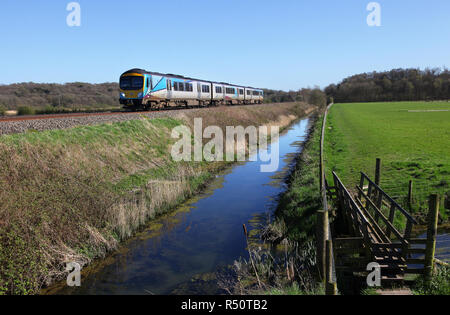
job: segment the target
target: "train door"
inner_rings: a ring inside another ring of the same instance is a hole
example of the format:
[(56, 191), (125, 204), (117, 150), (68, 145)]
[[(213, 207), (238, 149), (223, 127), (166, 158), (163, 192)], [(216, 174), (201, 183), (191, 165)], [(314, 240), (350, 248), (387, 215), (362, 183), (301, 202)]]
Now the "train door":
[(213, 83), (210, 83), (210, 100), (212, 103), (213, 99), (213, 94), (214, 92), (213, 87)]
[(168, 77), (166, 81), (167, 87), (167, 94), (166, 98), (170, 100), (171, 98), (172, 100), (172, 91), (173, 89), (172, 84), (172, 80), (169, 78)]
[(199, 82), (197, 82), (197, 99), (200, 101), (202, 98), (202, 84)]
[(149, 95), (151, 92), (151, 77), (150, 75), (146, 75), (145, 78), (146, 78), (145, 81), (144, 91), (144, 95)]

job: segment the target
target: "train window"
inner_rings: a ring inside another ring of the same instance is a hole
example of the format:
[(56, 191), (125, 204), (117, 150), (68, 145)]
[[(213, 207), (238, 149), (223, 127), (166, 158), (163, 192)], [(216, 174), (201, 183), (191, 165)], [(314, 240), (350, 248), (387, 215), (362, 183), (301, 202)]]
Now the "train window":
[(184, 83), (182, 82), (175, 82), (174, 85), (174, 90), (177, 91), (182, 91), (186, 90), (184, 88)]
[(221, 94), (222, 92), (222, 87), (216, 86), (216, 88), (215, 89), (217, 94)]
[(243, 89), (239, 89), (239, 93), (240, 95), (244, 95), (244, 90)]
[(144, 78), (141, 76), (124, 76), (126, 77), (121, 77), (120, 82), (120, 88), (124, 90), (133, 90), (142, 89), (145, 82), (144, 83)]
[(209, 93), (210, 91), (210, 87), (207, 85), (202, 85), (202, 92), (205, 93)]
[(193, 87), (192, 83), (185, 83), (185, 88), (186, 86), (185, 90), (189, 92), (192, 92), (193, 91)]
[(233, 88), (226, 88), (226, 94), (235, 94), (235, 89)]
[(251, 91), (249, 90), (247, 90), (247, 95), (251, 95)]

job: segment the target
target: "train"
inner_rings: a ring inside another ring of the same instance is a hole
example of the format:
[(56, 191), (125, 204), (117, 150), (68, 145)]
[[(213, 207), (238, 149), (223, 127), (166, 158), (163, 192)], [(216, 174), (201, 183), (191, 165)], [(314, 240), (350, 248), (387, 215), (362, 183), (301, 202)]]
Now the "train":
[(125, 109), (133, 110), (146, 109), (161, 109), (169, 107), (217, 106), (225, 105), (229, 106), (234, 105), (262, 104), (264, 100), (264, 93), (262, 89), (231, 84), (223, 82), (217, 82), (197, 79), (186, 77), (179, 75), (157, 73), (135, 68), (124, 72), (120, 77), (120, 93), (119, 102), (123, 105)]

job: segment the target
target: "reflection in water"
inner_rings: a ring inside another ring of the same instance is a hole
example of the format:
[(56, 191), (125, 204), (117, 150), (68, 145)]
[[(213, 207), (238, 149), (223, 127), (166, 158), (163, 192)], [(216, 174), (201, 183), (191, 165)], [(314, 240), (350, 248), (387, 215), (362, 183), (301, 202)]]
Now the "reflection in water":
[[(218, 288), (213, 285), (214, 273), (220, 268), (231, 264), (241, 256), (247, 257), (245, 241), (241, 225), (246, 224), (251, 228), (256, 228), (268, 219), (268, 214), (272, 212), (276, 197), (284, 188), (283, 181), (286, 171), (299, 149), (306, 134), (309, 119), (303, 119), (279, 137), (280, 161), (278, 172), (260, 173), (261, 162), (248, 162), (239, 164), (217, 178), (204, 193), (180, 206), (178, 210), (155, 221), (146, 230), (124, 244), (119, 251), (105, 259), (88, 267), (82, 275), (82, 284), (80, 288), (57, 287), (49, 293), (68, 294), (149, 294), (218, 293)], [(207, 286), (198, 291), (194, 286), (199, 283)]]
[[(436, 239), (436, 248), (435, 257), (440, 260), (445, 262), (450, 263), (450, 232), (448, 228), (443, 230), (439, 230)], [(412, 247), (417, 248), (425, 248), (425, 246), (423, 245), (415, 245)], [(418, 237), (420, 238), (426, 239), (427, 236), (426, 233), (421, 235)], [(414, 258), (424, 258), (424, 255), (415, 255)]]
[(450, 233), (445, 233), (447, 234), (441, 234), (437, 236), (436, 249), (435, 257), (445, 262), (450, 263)]

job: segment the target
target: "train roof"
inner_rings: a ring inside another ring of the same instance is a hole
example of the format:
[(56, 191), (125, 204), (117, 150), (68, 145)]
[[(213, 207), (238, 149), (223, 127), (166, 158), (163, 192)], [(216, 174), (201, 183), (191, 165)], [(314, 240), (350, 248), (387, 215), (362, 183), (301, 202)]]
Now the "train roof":
[(122, 74), (122, 76), (126, 74), (134, 73), (143, 74), (148, 74), (152, 75), (163, 76), (182, 79), (192, 80), (211, 83), (216, 84), (221, 84), (235, 87), (239, 87), (257, 90), (261, 90), (262, 92), (262, 89), (248, 86), (242, 86), (228, 83), (224, 82), (218, 82), (207, 80), (198, 79), (179, 75), (171, 74), (166, 74), (155, 72), (150, 72), (143, 69), (135, 68), (127, 71)]

